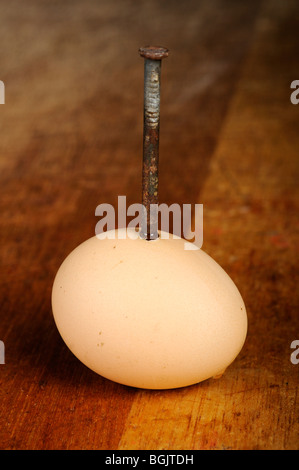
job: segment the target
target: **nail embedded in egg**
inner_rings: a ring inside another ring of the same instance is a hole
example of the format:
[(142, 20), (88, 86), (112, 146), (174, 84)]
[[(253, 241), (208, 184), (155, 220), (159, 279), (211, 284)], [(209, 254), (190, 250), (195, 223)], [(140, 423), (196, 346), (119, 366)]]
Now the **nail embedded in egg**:
[(58, 329), (65, 343), (78, 359), (95, 372), (108, 379), (129, 386), (148, 389), (171, 389), (195, 384), (211, 377), (219, 378), (240, 352), (247, 334), (247, 317), (244, 302), (235, 284), (220, 266), (201, 249), (194, 250), (192, 244), (183, 239), (164, 232), (158, 232), (158, 178), (161, 59), (168, 57), (168, 49), (150, 45), (139, 51), (145, 62), (143, 163), (142, 186), (142, 217), (139, 234), (132, 228), (109, 231), (109, 237), (93, 237), (78, 246), (65, 260), (57, 272), (52, 291), (52, 305), (54, 318)]
[(218, 375), (230, 365), (243, 347), (247, 331), (247, 317), (244, 303), (238, 290), (232, 280), (218, 264), (202, 250), (184, 250), (185, 240), (174, 238), (147, 241), (143, 239), (118, 239), (119, 231), (115, 231), (115, 240), (91, 238), (75, 249), (62, 264), (55, 278), (52, 296), (53, 313), (58, 330), (70, 350), (89, 368), (110, 380), (134, 387), (152, 389), (167, 389), (187, 386)]

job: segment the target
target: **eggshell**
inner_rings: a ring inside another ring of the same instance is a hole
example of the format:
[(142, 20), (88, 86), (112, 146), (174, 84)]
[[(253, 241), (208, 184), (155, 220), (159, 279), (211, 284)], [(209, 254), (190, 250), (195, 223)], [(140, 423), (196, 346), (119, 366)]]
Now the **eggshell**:
[(202, 250), (184, 250), (185, 240), (173, 237), (148, 241), (141, 239), (117, 239), (127, 235), (125, 228), (114, 232), (116, 239), (99, 239), (95, 236), (81, 244), (63, 262), (55, 278), (52, 295), (53, 314), (60, 334), (68, 347), (80, 361), (97, 373), (113, 381), (134, 387), (150, 389), (168, 389), (191, 385), (220, 374), (236, 358), (244, 343), (247, 331), (247, 317), (244, 302), (234, 283), (220, 266)]

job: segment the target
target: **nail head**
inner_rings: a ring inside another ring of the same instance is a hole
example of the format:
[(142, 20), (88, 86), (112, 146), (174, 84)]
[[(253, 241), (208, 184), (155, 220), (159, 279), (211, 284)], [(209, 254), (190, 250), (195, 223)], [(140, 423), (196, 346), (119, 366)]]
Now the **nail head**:
[(139, 49), (139, 52), (141, 56), (147, 59), (156, 60), (160, 60), (164, 58), (168, 57), (169, 52), (167, 48), (162, 47), (158, 46), (146, 46)]

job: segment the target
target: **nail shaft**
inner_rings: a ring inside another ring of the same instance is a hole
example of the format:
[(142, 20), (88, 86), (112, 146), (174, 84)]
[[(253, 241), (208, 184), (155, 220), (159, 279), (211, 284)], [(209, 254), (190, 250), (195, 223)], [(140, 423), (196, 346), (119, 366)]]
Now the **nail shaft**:
[(143, 160), (142, 183), (142, 202), (144, 210), (141, 227), (141, 237), (151, 241), (158, 238), (158, 175), (159, 153), (160, 106), (161, 61), (161, 60), (169, 55), (167, 49), (159, 47), (146, 47), (139, 50), (141, 56), (145, 58), (144, 69), (144, 122), (143, 145)]

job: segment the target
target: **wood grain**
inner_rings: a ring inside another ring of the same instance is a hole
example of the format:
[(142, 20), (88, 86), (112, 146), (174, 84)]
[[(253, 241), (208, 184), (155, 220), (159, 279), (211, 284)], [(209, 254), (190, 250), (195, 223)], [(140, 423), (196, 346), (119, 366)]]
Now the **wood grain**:
[[(298, 185), (299, 107), (290, 103), (290, 83), (298, 77), (298, 3), (294, 0), (273, 0), (242, 2), (218, 0), (198, 2), (119, 1), (46, 1), (29, 0), (23, 9), (13, 0), (0, 6), (1, 25), (0, 78), (6, 86), (6, 104), (0, 107), (1, 248), (0, 337), (6, 348), (5, 364), (0, 366), (0, 449), (299, 449), (298, 388), (298, 367), (290, 362), (290, 343), (298, 337)], [(249, 332), (244, 349), (222, 378), (178, 390), (162, 391), (138, 390), (113, 383), (91, 372), (74, 357), (60, 338), (52, 317), (50, 299), (53, 279), (60, 264), (70, 251), (95, 232), (95, 207), (102, 202), (117, 204), (117, 195), (126, 195), (128, 204), (140, 202), (141, 184), (143, 67), (137, 48), (150, 42), (163, 44), (172, 51), (162, 70), (160, 202), (204, 203), (204, 249), (225, 268), (239, 287), (248, 310)]]

